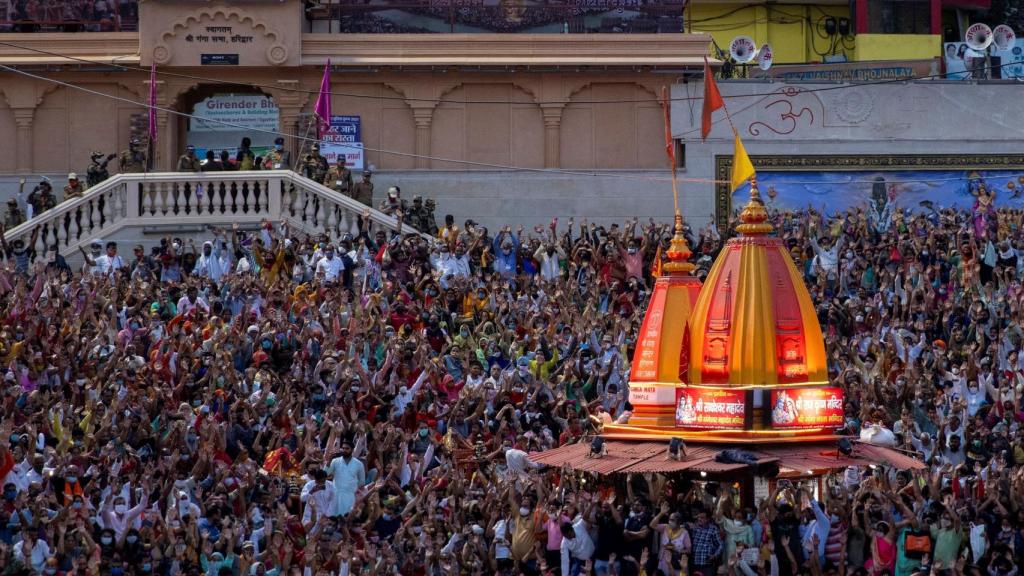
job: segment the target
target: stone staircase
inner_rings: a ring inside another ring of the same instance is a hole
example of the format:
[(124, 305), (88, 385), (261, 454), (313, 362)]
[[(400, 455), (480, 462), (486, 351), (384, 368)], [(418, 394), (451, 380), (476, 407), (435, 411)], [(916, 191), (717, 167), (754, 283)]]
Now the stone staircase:
[[(81, 197), (67, 201), (6, 232), (7, 242), (17, 239), (29, 242), (36, 230), (34, 249), (41, 256), (46, 247), (56, 245), (66, 258), (78, 260), (78, 250), (97, 238), (135, 244), (152, 245), (165, 235), (208, 240), (211, 227), (229, 228), (237, 222), (242, 229), (254, 230), (265, 220), (277, 223), (286, 222), (294, 230), (307, 234), (330, 232), (334, 239), (347, 232), (355, 232), (357, 216), (361, 216), (368, 207), (292, 171), (273, 171), (238, 171), (226, 172), (119, 174), (90, 189)], [(395, 230), (398, 223), (394, 218), (371, 208), (368, 218), (375, 226)], [(415, 233), (414, 229), (405, 226), (403, 232)]]

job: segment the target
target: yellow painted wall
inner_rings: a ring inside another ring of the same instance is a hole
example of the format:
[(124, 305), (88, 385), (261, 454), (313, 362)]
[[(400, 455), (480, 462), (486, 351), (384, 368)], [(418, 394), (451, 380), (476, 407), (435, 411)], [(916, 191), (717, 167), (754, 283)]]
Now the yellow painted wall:
[(941, 56), (941, 46), (942, 40), (940, 35), (882, 34), (862, 34), (857, 36), (857, 43), (854, 55), (855, 61), (928, 59)]
[[(749, 35), (760, 46), (766, 42), (771, 43), (775, 54), (775, 63), (786, 64), (821, 62), (831, 47), (831, 39), (823, 38), (816, 30), (823, 34), (822, 21), (826, 15), (850, 18), (848, 6), (778, 5), (738, 6), (734, 4), (705, 3), (692, 3), (687, 11), (688, 31), (710, 33), (722, 50), (727, 50), (731, 40), (738, 35)], [(846, 54), (851, 61), (854, 56), (855, 39), (848, 39), (845, 43), (839, 42), (835, 49), (835, 54)]]

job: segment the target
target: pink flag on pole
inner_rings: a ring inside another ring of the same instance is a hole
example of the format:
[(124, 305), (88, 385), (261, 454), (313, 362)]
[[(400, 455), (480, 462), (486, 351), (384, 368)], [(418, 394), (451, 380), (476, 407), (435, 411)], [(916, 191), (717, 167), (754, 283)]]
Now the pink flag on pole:
[(328, 59), (324, 69), (319, 95), (316, 101), (314, 109), (314, 113), (316, 117), (317, 129), (317, 139), (320, 140), (325, 132), (330, 128), (331, 112), (330, 95), (330, 60)]
[(150, 85), (148, 116), (148, 126), (150, 142), (155, 142), (157, 138), (156, 108), (157, 104), (157, 88), (156, 67), (155, 62), (151, 64)]

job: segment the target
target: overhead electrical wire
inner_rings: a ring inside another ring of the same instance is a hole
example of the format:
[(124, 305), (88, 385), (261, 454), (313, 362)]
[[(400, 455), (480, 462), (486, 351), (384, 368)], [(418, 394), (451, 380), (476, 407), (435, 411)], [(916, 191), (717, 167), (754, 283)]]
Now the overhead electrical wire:
[[(443, 103), (464, 105), (477, 104), (521, 104), (521, 101), (501, 100), (455, 100), (449, 99), (359, 94), (332, 91), (327, 94), (334, 96), (364, 99)], [(168, 71), (157, 68), (156, 75), (182, 78), (215, 84), (232, 85), (243, 85), (280, 91), (319, 95), (319, 90), (296, 88), (256, 83), (249, 81), (243, 82)], [(925, 80), (945, 77), (944, 73), (879, 80), (871, 82), (844, 84), (814, 88), (804, 88), (794, 87), (801, 93), (816, 93), (858, 87), (908, 82), (918, 80)], [(150, 73), (148, 68), (85, 59), (36, 48), (23, 46), (0, 40), (0, 45), (11, 47), (97, 66), (106, 66), (126, 70)], [(644, 98), (639, 99), (585, 100), (572, 100), (572, 104), (616, 104), (639, 103), (661, 103), (661, 98)], [(765, 97), (779, 95), (776, 91), (745, 94), (721, 95), (726, 99)], [(672, 102), (694, 100), (702, 100), (703, 96), (669, 97)], [(555, 101), (534, 101), (537, 105), (552, 104), (568, 104), (563, 100)], [(1013, 61), (989, 68), (998, 69), (1016, 64)], [(982, 66), (973, 70), (980, 70), (986, 68)]]
[[(193, 114), (153, 105), (83, 87), (67, 82), (35, 74), (6, 65), (0, 64), (0, 69), (13, 73), (94, 95), (178, 116), (252, 132), (261, 133), (317, 143), (317, 138), (273, 130), (254, 128), (217, 119), (199, 117)], [(670, 182), (670, 178), (578, 170), (524, 167), (425, 155), (363, 146), (364, 150), (393, 156), (425, 159), (434, 161), (511, 171), (575, 176), (604, 177), (653, 182)], [(927, 183), (970, 179), (966, 176), (896, 180), (887, 180), (886, 184), (917, 183)], [(686, 183), (729, 184), (731, 180), (680, 177), (676, 180)], [(787, 182), (786, 185), (818, 185), (830, 183), (806, 181), (808, 182)], [(867, 183), (874, 184), (875, 180), (848, 180), (842, 184)], [(734, 114), (739, 114), (758, 103), (754, 102)], [(696, 132), (698, 128), (682, 133), (686, 135)], [(726, 118), (720, 118), (712, 123), (724, 122)], [(768, 93), (764, 97), (778, 94)], [(685, 98), (681, 100), (689, 100), (697, 98)], [(985, 68), (980, 67), (970, 71)]]

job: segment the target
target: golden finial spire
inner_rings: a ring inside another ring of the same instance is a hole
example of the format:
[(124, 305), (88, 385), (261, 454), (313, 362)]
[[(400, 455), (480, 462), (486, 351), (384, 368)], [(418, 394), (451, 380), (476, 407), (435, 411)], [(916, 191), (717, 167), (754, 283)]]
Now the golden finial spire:
[(736, 231), (746, 236), (763, 235), (773, 232), (773, 227), (767, 222), (768, 215), (763, 202), (760, 196), (757, 186), (756, 177), (750, 179), (750, 201), (746, 204), (741, 213), (739, 218), (741, 222), (736, 228)]
[(666, 252), (666, 255), (669, 261), (663, 265), (662, 269), (669, 274), (687, 274), (691, 272), (695, 269), (695, 265), (688, 261), (692, 253), (683, 232), (683, 224), (681, 212), (677, 209), (675, 215), (674, 235)]

